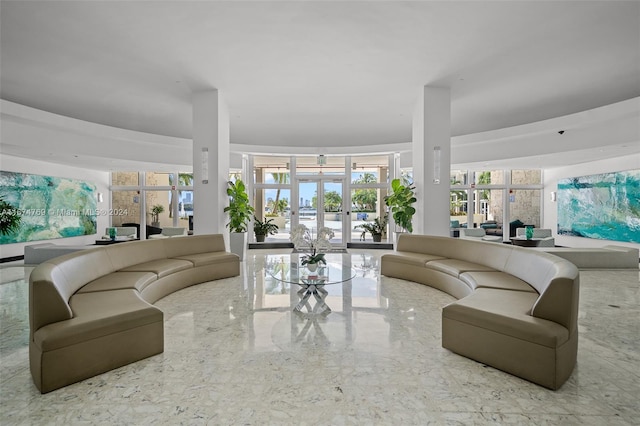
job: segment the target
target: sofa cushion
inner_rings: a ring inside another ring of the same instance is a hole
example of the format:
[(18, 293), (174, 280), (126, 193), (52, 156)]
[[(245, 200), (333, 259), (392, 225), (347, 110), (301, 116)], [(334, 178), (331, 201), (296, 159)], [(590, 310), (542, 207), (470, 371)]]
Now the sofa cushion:
[(538, 297), (537, 293), (486, 288), (478, 288), (470, 295), (443, 308), (443, 318), (454, 320), (490, 330), (494, 332), (521, 339), (552, 348), (557, 348), (567, 341), (569, 337), (569, 330), (557, 323), (530, 315), (531, 308)]
[(189, 269), (193, 267), (193, 263), (187, 260), (177, 259), (161, 259), (157, 260), (154, 260), (138, 264), (122, 269), (122, 272), (132, 271), (151, 272), (157, 274), (158, 278), (160, 278), (184, 270)]
[(470, 271), (495, 271), (493, 268), (475, 263), (457, 259), (438, 259), (427, 262), (426, 267), (440, 271), (456, 277), (465, 272)]
[(74, 315), (71, 319), (50, 324), (34, 332), (34, 342), (44, 351), (49, 351), (88, 341), (97, 338), (164, 320), (162, 311), (142, 300), (136, 290), (127, 289), (121, 290), (77, 294), (72, 297), (70, 303)]
[(106, 246), (105, 249), (114, 267), (114, 270), (122, 270), (128, 267), (150, 261), (167, 258), (163, 241), (159, 240), (147, 240), (143, 241), (136, 241)]
[(213, 235), (204, 235), (190, 236), (187, 238), (176, 238), (162, 241), (168, 258), (173, 258), (200, 253), (225, 252), (225, 245), (223, 236), (220, 234), (215, 234)]
[(238, 256), (234, 254), (225, 252), (215, 252), (213, 253), (200, 253), (176, 257), (176, 259), (185, 260), (191, 262), (196, 267), (197, 267), (209, 264), (218, 264), (228, 262), (238, 262)]
[(424, 267), (427, 262), (440, 259), (445, 259), (445, 257), (434, 255), (411, 252), (398, 252), (394, 253), (388, 253), (383, 256), (389, 261), (390, 260), (395, 262), (402, 263)]
[(463, 231), (463, 236), (470, 237), (476, 237), (480, 238), (485, 236), (486, 232), (484, 228), (469, 228), (464, 230)]
[(531, 286), (524, 281), (518, 278), (500, 271), (471, 271), (462, 273), (459, 278), (473, 289), (482, 288), (490, 288), (530, 292), (537, 292)]
[(150, 272), (144, 272), (133, 271), (129, 272), (114, 272), (92, 281), (88, 283), (79, 290), (78, 293), (84, 293), (100, 291), (104, 291), (124, 289), (134, 289), (138, 291), (142, 291), (149, 284), (157, 280), (157, 274)]

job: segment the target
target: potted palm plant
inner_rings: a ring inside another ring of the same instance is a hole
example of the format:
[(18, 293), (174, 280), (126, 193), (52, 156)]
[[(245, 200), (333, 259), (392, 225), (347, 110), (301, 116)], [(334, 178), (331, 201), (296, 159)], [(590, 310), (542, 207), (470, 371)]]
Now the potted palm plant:
[(229, 206), (224, 208), (224, 212), (229, 214), (229, 221), (226, 225), (230, 230), (230, 251), (238, 255), (240, 260), (244, 260), (244, 255), (246, 247), (246, 234), (249, 223), (255, 211), (255, 209), (250, 204), (249, 196), (246, 191), (246, 187), (242, 180), (237, 180), (228, 182), (227, 193), (229, 197)]
[(258, 242), (264, 242), (267, 235), (274, 235), (278, 233), (279, 228), (274, 222), (273, 224), (273, 219), (265, 218), (264, 222), (258, 218), (254, 216), (254, 223), (253, 228), (257, 243)]
[(396, 226), (400, 228), (399, 232), (407, 232), (411, 233), (413, 231), (412, 222), (412, 218), (416, 211), (413, 205), (417, 200), (414, 193), (415, 187), (412, 185), (406, 185), (402, 184), (401, 179), (392, 179), (391, 186), (392, 193), (384, 197), (385, 204), (389, 207)]
[(151, 216), (152, 220), (151, 221), (151, 225), (155, 227), (160, 227), (159, 216), (160, 214), (164, 212), (164, 208), (162, 205), (158, 204), (151, 207)]
[(368, 232), (372, 235), (373, 242), (381, 242), (383, 234), (387, 225), (388, 217), (386, 214), (382, 217), (377, 217), (371, 222), (366, 222), (362, 224), (353, 227), (357, 229), (362, 229), (363, 231)]

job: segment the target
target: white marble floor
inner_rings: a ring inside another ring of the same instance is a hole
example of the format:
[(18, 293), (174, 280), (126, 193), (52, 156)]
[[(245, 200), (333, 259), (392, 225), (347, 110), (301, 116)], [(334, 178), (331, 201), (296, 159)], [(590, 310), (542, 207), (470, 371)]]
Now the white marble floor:
[(568, 382), (558, 391), (551, 391), (447, 351), (441, 347), (441, 308), (454, 298), (429, 287), (379, 276), (379, 251), (349, 250), (357, 276), (350, 282), (329, 287), (327, 302), (334, 312), (325, 317), (311, 318), (291, 313), (295, 299), (287, 287), (264, 276), (265, 251), (251, 250), (239, 277), (197, 285), (172, 294), (155, 304), (165, 312), (165, 353), (149, 358), (41, 396), (32, 383), (28, 363), (28, 268), (13, 264), (2, 266), (0, 290), (0, 425), (78, 424), (297, 425), (523, 424), (586, 425), (638, 424), (640, 413), (640, 284), (638, 271), (581, 271), (580, 342), (577, 367)]

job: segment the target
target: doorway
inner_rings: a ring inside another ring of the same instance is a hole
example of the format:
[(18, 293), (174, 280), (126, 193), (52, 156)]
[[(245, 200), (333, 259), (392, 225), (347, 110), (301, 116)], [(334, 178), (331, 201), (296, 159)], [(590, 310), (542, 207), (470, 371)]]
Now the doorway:
[(292, 211), (292, 220), (309, 228), (315, 238), (320, 227), (327, 227), (333, 230), (334, 236), (330, 241), (335, 248), (346, 248), (346, 230), (349, 212), (346, 206), (346, 201), (344, 195), (346, 191), (345, 187), (346, 181), (344, 177), (311, 176), (307, 176), (296, 179), (299, 199), (298, 212)]

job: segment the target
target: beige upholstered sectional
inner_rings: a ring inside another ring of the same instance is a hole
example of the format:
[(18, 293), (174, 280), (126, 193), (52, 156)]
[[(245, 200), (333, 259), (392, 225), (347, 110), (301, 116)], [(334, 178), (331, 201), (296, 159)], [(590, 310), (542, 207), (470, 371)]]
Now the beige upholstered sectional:
[(577, 320), (579, 297), (579, 273), (575, 265), (561, 258), (539, 251), (503, 244), (488, 244), (481, 242), (454, 238), (404, 234), (399, 237), (396, 252), (382, 255), (381, 274), (429, 285), (460, 299), (444, 307), (442, 315), (442, 345), (449, 350), (551, 389), (557, 389), (570, 377), (576, 362), (578, 342)]
[(223, 235), (202, 235), (176, 238), (127, 242), (76, 252), (49, 260), (36, 267), (30, 275), (30, 339), (29, 352), (31, 373), (35, 384), (42, 393), (47, 392), (162, 352), (164, 348), (163, 313), (151, 304), (172, 292), (194, 284), (239, 275), (239, 257), (225, 251)]

